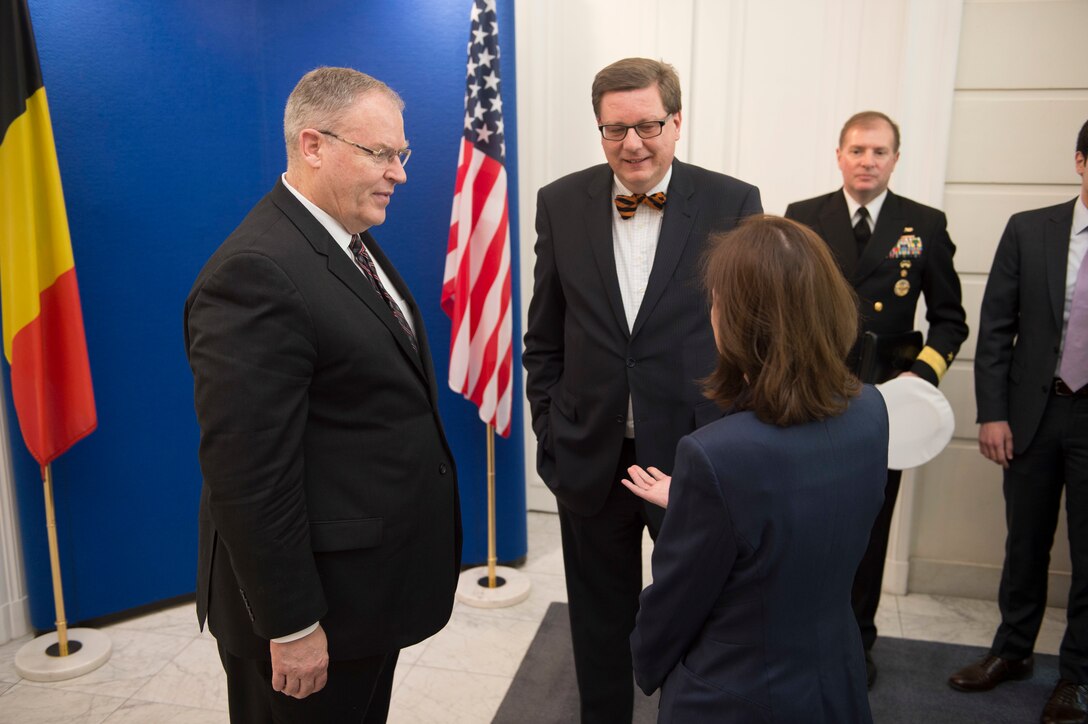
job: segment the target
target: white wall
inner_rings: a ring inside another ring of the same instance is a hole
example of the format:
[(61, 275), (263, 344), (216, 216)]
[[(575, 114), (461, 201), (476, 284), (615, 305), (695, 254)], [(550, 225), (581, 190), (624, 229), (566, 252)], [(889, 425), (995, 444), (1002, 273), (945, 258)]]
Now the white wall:
[[(19, 528), (15, 508), (15, 499), (9, 446), (0, 443), (0, 644), (28, 633), (30, 628), (27, 594), (22, 565), (22, 554), (19, 539)], [(10, 440), (3, 396), (4, 389), (0, 384), (0, 440)]]

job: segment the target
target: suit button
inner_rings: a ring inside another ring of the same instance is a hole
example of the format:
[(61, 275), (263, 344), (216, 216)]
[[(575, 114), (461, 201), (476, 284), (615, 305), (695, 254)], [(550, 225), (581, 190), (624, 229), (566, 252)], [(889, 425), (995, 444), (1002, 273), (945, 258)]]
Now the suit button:
[(448, 466), (444, 463), (440, 463), (438, 467), (439, 472), (442, 476), (443, 475), (447, 474), (448, 470)]
[(873, 307), (876, 312), (881, 312), (883, 308), (883, 306), (882, 302), (877, 301), (879, 302), (875, 302)]
[(632, 368), (636, 366), (636, 361), (632, 358), (627, 358), (626, 363), (627, 367)]
[(617, 423), (625, 423), (626, 421), (626, 416), (622, 415), (617, 415), (615, 419)]

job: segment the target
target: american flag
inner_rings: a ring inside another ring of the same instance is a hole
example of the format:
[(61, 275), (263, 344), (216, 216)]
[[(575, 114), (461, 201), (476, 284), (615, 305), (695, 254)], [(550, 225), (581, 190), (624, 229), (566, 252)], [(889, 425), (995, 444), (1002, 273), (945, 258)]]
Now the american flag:
[(512, 399), (512, 318), (509, 232), (504, 130), (500, 90), (498, 31), (495, 0), (474, 0), (471, 11), (471, 30), (468, 44), (464, 128), (453, 203), (441, 303), (451, 322), (449, 386), (477, 405), (481, 421), (491, 424), (502, 437), (510, 436)]

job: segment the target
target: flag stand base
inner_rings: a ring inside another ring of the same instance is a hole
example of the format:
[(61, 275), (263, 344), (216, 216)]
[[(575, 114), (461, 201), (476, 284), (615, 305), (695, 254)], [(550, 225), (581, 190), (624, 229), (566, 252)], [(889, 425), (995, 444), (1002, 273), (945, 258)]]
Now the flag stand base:
[(51, 655), (48, 650), (58, 651), (58, 636), (55, 631), (38, 637), (23, 645), (15, 655), (14, 667), (19, 676), (27, 680), (43, 682), (67, 680), (83, 675), (100, 667), (109, 659), (112, 652), (112, 643), (108, 636), (94, 629), (75, 628), (68, 631), (70, 653), (66, 656)]
[(496, 588), (488, 588), (488, 569), (485, 565), (464, 570), (460, 575), (456, 596), (457, 600), (469, 606), (480, 608), (501, 608), (515, 605), (527, 599), (530, 591), (530, 582), (527, 576), (514, 569), (503, 566), (496, 566)]

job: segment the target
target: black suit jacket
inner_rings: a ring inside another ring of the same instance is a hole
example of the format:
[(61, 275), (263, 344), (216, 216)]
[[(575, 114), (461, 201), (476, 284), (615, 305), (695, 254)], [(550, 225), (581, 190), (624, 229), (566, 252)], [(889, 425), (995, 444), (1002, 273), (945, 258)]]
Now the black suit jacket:
[(387, 652), (418, 642), (441, 628), (450, 615), (460, 562), (461, 533), (455, 468), (438, 413), (435, 383), (424, 328), (407, 287), (368, 233), (363, 241), (406, 301), (418, 335), (418, 357), (382, 299), (317, 220), (279, 181), (207, 262), (184, 306), (186, 346), (195, 382), (195, 406), (201, 430), (200, 459), (204, 482), (201, 498), (197, 600), (200, 622), (207, 616), (212, 632), (235, 655), (268, 658), (268, 639), (292, 633), (321, 620), (332, 658), (354, 658)]
[(674, 161), (659, 241), (644, 298), (632, 328), (628, 329), (616, 271), (612, 232), (612, 170), (603, 164), (566, 176), (542, 188), (538, 194), (535, 284), (529, 309), (523, 361), (528, 374), (526, 387), (538, 444), (538, 471), (562, 503), (577, 514), (590, 515), (601, 509), (612, 485), (624, 435), (630, 394), (635, 419), (637, 463), (671, 471), (677, 441), (700, 423), (721, 417), (717, 406), (703, 397), (698, 380), (711, 372), (717, 359), (699, 264), (710, 232), (732, 229), (742, 217), (762, 211), (758, 189), (737, 179)]
[[(841, 189), (829, 194), (789, 204), (785, 217), (808, 225), (828, 243), (845, 276), (857, 292), (860, 306), (862, 332), (871, 331), (879, 335), (907, 332), (913, 329), (917, 303), (920, 295), (924, 295), (929, 327), (924, 348), (910, 370), (936, 385), (969, 333), (961, 297), (960, 281), (953, 264), (955, 248), (947, 232), (945, 213), (888, 191), (871, 238), (860, 259), (844, 195)], [(907, 250), (913, 246), (911, 238), (920, 239), (920, 252), (914, 257)]]
[(1032, 441), (1044, 412), (1057, 366), (1063, 321), (1068, 253), (1075, 199), (1070, 202), (1016, 214), (1011, 217), (999, 243), (984, 293), (974, 367), (978, 422), (1008, 421), (1013, 434), (1014, 454), (1021, 454)]

